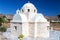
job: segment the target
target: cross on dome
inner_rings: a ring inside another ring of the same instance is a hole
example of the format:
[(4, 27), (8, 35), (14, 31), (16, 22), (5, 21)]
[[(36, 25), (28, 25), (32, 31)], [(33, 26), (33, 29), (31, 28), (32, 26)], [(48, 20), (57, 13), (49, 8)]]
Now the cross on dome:
[(27, 2), (30, 3), (30, 1)]

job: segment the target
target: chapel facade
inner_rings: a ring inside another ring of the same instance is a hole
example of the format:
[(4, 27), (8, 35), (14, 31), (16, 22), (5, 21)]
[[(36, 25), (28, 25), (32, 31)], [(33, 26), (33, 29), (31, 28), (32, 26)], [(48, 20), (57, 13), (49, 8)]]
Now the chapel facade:
[(42, 13), (38, 13), (36, 7), (31, 3), (27, 3), (25, 4), (24, 4), (22, 8), (19, 10), (20, 9), (17, 10), (15, 16), (14, 14), (13, 18), (10, 23), (11, 32), (13, 35), (18, 37), (21, 33), (22, 34), (24, 35), (24, 38), (29, 38), (27, 37), (32, 38), (38, 38), (36, 37), (40, 38), (38, 37), (43, 38), (48, 38), (49, 36), (49, 30), (50, 24), (47, 20), (43, 15)]

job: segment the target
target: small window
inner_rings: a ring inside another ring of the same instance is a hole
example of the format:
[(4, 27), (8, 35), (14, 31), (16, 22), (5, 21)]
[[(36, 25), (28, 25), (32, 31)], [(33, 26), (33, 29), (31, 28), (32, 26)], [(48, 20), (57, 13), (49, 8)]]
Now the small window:
[(24, 12), (23, 8), (22, 11), (23, 12)]
[(18, 12), (19, 14), (19, 11)]
[(13, 26), (15, 27), (15, 30), (17, 30), (17, 26)]
[(28, 12), (30, 12), (30, 9), (28, 9)]
[(33, 11), (36, 12), (36, 10)]
[(47, 26), (47, 30), (51, 29), (51, 27), (49, 26)]

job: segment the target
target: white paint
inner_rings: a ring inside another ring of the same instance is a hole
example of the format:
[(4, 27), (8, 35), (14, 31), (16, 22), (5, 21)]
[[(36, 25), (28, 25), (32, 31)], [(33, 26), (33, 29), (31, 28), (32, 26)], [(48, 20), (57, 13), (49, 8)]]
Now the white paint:
[[(32, 40), (38, 37), (39, 38), (49, 38), (49, 30), (47, 30), (48, 26), (50, 26), (49, 23), (46, 18), (44, 18), (43, 14), (39, 13), (38, 15), (37, 10), (35, 7), (32, 3), (26, 3), (22, 8), (21, 10), (17, 10), (15, 15), (14, 16), (12, 21), (11, 19), (11, 25), (10, 26), (11, 30), (11, 34), (17, 37), (20, 36), (18, 35), (22, 33), (24, 35), (24, 39), (25, 38), (29, 39), (27, 40), (31, 39)], [(17, 29), (16, 31), (15, 27), (16, 25)], [(29, 8), (29, 13), (28, 11)]]

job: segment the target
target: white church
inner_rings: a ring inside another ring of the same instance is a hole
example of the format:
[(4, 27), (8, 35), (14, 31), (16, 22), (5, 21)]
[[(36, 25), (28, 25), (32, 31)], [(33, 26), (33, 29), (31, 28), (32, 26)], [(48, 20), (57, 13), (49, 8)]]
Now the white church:
[(17, 37), (21, 34), (23, 34), (25, 39), (29, 40), (33, 40), (39, 38), (48, 38), (49, 36), (49, 30), (50, 24), (47, 20), (43, 15), (42, 13), (37, 13), (37, 10), (35, 6), (31, 3), (26, 3), (26, 5), (25, 3), (21, 9), (16, 11), (16, 13), (13, 17), (13, 21), (12, 19), (10, 24), (12, 24), (10, 26), (12, 35), (13, 35)]

